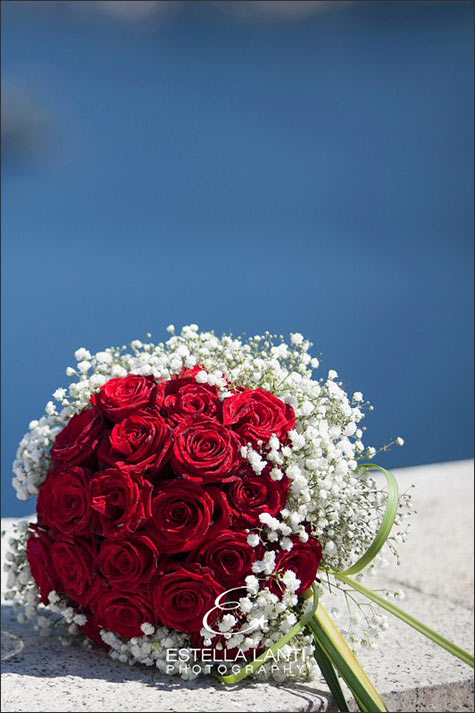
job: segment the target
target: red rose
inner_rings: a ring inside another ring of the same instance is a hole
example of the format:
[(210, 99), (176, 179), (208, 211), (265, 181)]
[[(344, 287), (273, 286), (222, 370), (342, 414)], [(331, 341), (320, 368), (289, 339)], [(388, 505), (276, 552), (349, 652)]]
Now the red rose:
[(93, 589), (92, 585), (94, 578), (95, 558), (96, 556), (94, 542), (85, 538), (67, 538), (54, 541), (51, 547), (51, 554), (52, 564), (60, 581), (60, 589), (82, 606), (87, 606), (93, 594)]
[(45, 604), (49, 604), (48, 595), (51, 591), (59, 589), (59, 582), (57, 574), (52, 564), (51, 557), (51, 548), (52, 542), (50, 537), (44, 532), (34, 525), (30, 525), (31, 533), (27, 542), (26, 551), (27, 556), (32, 575), (41, 593), (41, 601)]
[(145, 377), (138, 375), (129, 374), (125, 377), (115, 378), (111, 379), (102, 386), (99, 392), (92, 395), (91, 399), (92, 403), (112, 421), (117, 422), (130, 415), (135, 411), (142, 409), (151, 404), (155, 397), (156, 391), (156, 382), (152, 376)]
[(176, 479), (165, 482), (157, 489), (151, 505), (152, 516), (147, 526), (147, 530), (161, 552), (170, 553), (177, 553), (195, 549), (207, 537), (218, 528), (212, 525), (222, 526), (224, 522), (228, 523), (230, 518), (229, 509), (226, 501), (221, 498), (212, 487), (208, 493), (200, 484), (182, 479)]
[(137, 530), (150, 516), (151, 493), (153, 488), (151, 483), (138, 474), (130, 471), (126, 468), (117, 467), (98, 472), (93, 478), (91, 482), (92, 508), (98, 513), (99, 527), (99, 533), (109, 537), (118, 536), (123, 536), (127, 533)]
[(102, 588), (96, 595), (90, 606), (95, 616), (98, 626), (109, 630), (128, 639), (144, 636), (140, 626), (144, 623), (156, 624), (156, 618), (148, 598), (138, 593), (124, 593), (119, 590)]
[(208, 384), (201, 384), (197, 383), (194, 375), (201, 370), (201, 366), (186, 372), (182, 375), (158, 384), (157, 389), (157, 403), (161, 412), (170, 424), (175, 427), (192, 415), (202, 415), (220, 419), (222, 410), (217, 388)]
[(252, 573), (252, 566), (260, 554), (260, 549), (251, 547), (247, 541), (247, 534), (240, 532), (225, 530), (216, 537), (203, 544), (191, 557), (212, 571), (216, 579), (227, 588), (237, 587), (244, 584), (245, 578)]
[(79, 466), (64, 466), (49, 472), (45, 481), (40, 489), (37, 505), (38, 523), (41, 527), (45, 527), (54, 533), (61, 533), (65, 535), (85, 535), (90, 532), (92, 515), (90, 489), (89, 485), (92, 474), (89, 470)]
[(172, 456), (172, 465), (175, 470), (186, 477), (191, 477), (203, 482), (222, 482), (234, 479), (236, 471), (242, 462), (239, 441), (233, 433), (215, 420), (202, 416), (195, 416), (183, 422), (176, 430)]
[(289, 486), (289, 479), (285, 476), (279, 481), (274, 481), (266, 471), (260, 475), (256, 475), (251, 469), (247, 469), (241, 479), (231, 482), (226, 490), (233, 513), (233, 525), (238, 528), (247, 528), (260, 525), (259, 514), (268, 513), (275, 517), (284, 507)]
[(256, 448), (259, 440), (266, 444), (274, 433), (281, 440), (285, 439), (289, 430), (293, 429), (295, 425), (295, 414), (293, 408), (266, 390), (260, 388), (256, 389), (247, 389), (224, 400), (223, 411), (223, 423), (233, 428), (245, 445), (249, 442)]
[(73, 416), (63, 430), (59, 432), (51, 449), (51, 456), (53, 460), (70, 465), (77, 465), (86, 462), (91, 458), (98, 443), (104, 427), (104, 420), (100, 412), (93, 408), (83, 411)]
[(107, 651), (111, 648), (101, 639), (100, 632), (101, 628), (98, 624), (96, 618), (92, 614), (88, 613), (87, 616), (87, 623), (79, 627), (88, 637), (96, 646), (103, 648)]
[(207, 535), (207, 540), (222, 532), (222, 530), (227, 529), (232, 525), (232, 513), (229, 501), (227, 495), (215, 485), (210, 485), (205, 487), (207, 493), (213, 500), (214, 507), (213, 514), (213, 521)]
[(98, 567), (110, 584), (121, 590), (132, 591), (146, 587), (157, 570), (158, 551), (155, 545), (149, 537), (143, 534), (130, 535), (125, 539), (118, 538), (106, 539), (102, 542), (98, 558)]
[[(289, 551), (283, 551), (277, 556), (276, 561), (275, 572), (282, 574), (287, 570), (292, 570), (301, 581), (300, 586), (296, 592), (299, 594), (309, 589), (316, 579), (317, 572), (322, 558), (322, 548), (319, 542), (316, 538), (310, 537), (306, 543), (300, 541), (296, 538), (292, 538), (293, 542), (293, 548)], [(271, 589), (275, 590), (275, 585), (271, 585)]]
[(114, 425), (113, 430), (103, 438), (98, 453), (100, 460), (110, 465), (121, 464), (129, 465), (144, 475), (154, 475), (166, 461), (172, 444), (171, 430), (162, 417), (139, 412), (131, 415)]
[(203, 626), (203, 617), (215, 606), (214, 602), (217, 596), (224, 591), (223, 587), (217, 582), (205, 568), (196, 565), (192, 566), (182, 566), (175, 571), (164, 575), (159, 579), (152, 594), (154, 607), (160, 620), (167, 627), (188, 633), (200, 631)]

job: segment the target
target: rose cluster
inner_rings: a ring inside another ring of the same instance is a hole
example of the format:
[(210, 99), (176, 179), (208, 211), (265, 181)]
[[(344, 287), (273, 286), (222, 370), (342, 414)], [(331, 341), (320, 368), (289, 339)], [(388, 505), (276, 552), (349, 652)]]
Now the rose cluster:
[(204, 615), (213, 608), (216, 597), (226, 590), (244, 585), (246, 577), (260, 570), (252, 566), (273, 549), (276, 567), (262, 578), (271, 591), (279, 595), (281, 574), (291, 569), (300, 581), (299, 594), (314, 581), (321, 558), (321, 546), (314, 536), (302, 542), (295, 537), (287, 551), (256, 536), (262, 527), (261, 514), (277, 519), (285, 507), (290, 480), (284, 475), (273, 479), (270, 464), (257, 473), (244, 456), (247, 447), (260, 451), (274, 437), (284, 444), (295, 424), (294, 408), (263, 388), (234, 388), (224, 398), (215, 385), (199, 382), (202, 367), (193, 367), (166, 380), (135, 374), (110, 379), (92, 396), (88, 407), (75, 415), (57, 435), (51, 451), (51, 467), (40, 489), (37, 506), (38, 522), (33, 526), (27, 545), (28, 563), (45, 604), (51, 591), (67, 597), (86, 620), (83, 629), (92, 640), (101, 644), (100, 629), (106, 629), (128, 639), (143, 635), (145, 624), (161, 625), (199, 637)]

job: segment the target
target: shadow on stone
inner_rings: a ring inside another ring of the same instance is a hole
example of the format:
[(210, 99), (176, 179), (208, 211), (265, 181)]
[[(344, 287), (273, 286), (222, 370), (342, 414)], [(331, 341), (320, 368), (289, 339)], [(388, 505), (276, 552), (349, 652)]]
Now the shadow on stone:
[(17, 654), (2, 662), (3, 673), (14, 673), (25, 676), (34, 676), (48, 678), (71, 676), (86, 679), (100, 679), (115, 682), (127, 682), (133, 680), (165, 690), (172, 690), (178, 687), (185, 688), (213, 687), (219, 688), (220, 684), (212, 680), (205, 680), (189, 682), (162, 674), (155, 669), (142, 666), (131, 667), (111, 659), (106, 652), (98, 649), (86, 650), (75, 644), (65, 648), (55, 636), (41, 637), (31, 623), (19, 624), (11, 606), (2, 605), (2, 629), (21, 638), (24, 643), (23, 649)]
[[(32, 623), (18, 624), (11, 606), (2, 605), (2, 629), (21, 638), (25, 647), (17, 654), (2, 662), (3, 674), (17, 674), (23, 677), (55, 678), (70, 679), (70, 685), (76, 689), (88, 686), (95, 687), (92, 681), (105, 681), (121, 684), (128, 684), (132, 682), (154, 688), (158, 692), (177, 692), (193, 691), (196, 696), (199, 690), (207, 695), (215, 693), (226, 693), (231, 697), (242, 694), (244, 689), (249, 692), (254, 689), (262, 689), (263, 682), (248, 680), (234, 686), (225, 687), (210, 677), (187, 681), (162, 674), (152, 667), (137, 666), (131, 667), (111, 659), (106, 652), (98, 649), (87, 651), (75, 644), (65, 648), (54, 636), (42, 637), (34, 629)], [(327, 710), (336, 710), (328, 706), (328, 694), (315, 683), (311, 685), (273, 686), (275, 693), (281, 690), (281, 695), (287, 699), (292, 698), (296, 704), (294, 710), (304, 711)], [(116, 693), (120, 697), (120, 689)]]

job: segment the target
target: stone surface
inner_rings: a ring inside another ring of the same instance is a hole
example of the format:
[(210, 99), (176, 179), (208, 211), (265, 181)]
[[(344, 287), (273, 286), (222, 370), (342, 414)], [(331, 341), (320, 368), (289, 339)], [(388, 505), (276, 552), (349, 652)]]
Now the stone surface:
[[(163, 676), (153, 669), (126, 666), (113, 661), (102, 651), (86, 652), (78, 647), (64, 648), (55, 639), (41, 639), (30, 625), (21, 625), (16, 622), (9, 605), (2, 604), (3, 629), (22, 638), (25, 647), (3, 663), (2, 707), (3, 711), (216, 711), (316, 711), (335, 710), (324, 682), (318, 680), (301, 684), (280, 686), (246, 681), (232, 688), (226, 688), (211, 679), (202, 679), (189, 683)], [(415, 482), (414, 500), (419, 514), (414, 517), (409, 543), (401, 547), (402, 566), (385, 569), (384, 575), (368, 582), (368, 586), (405, 589), (407, 598), (400, 606), (468, 650), (473, 648), (473, 462), (465, 461), (398, 470), (397, 475), (402, 489)], [(389, 632), (377, 651), (361, 653), (359, 657), (391, 711), (473, 711), (473, 679), (471, 669), (399, 621), (391, 619)], [(2, 520), (2, 529), (9, 529), (11, 521)]]

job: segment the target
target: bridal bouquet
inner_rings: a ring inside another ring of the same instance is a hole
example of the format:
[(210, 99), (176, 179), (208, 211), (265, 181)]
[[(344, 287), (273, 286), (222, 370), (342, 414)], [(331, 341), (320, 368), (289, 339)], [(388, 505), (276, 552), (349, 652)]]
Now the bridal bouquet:
[[(308, 353), (312, 345), (298, 333), (290, 335), (290, 344), (268, 333), (244, 341), (231, 335), (217, 336), (190, 324), (177, 335), (172, 325), (166, 343), (133, 341), (129, 347), (110, 348), (92, 355), (83, 347), (76, 352), (77, 365), (66, 370), (73, 379), (68, 388), (57, 388), (41, 419), (32, 422), (18, 449), (13, 483), (21, 500), (37, 496), (37, 523), (17, 525), (7, 558), (9, 596), (20, 610), (19, 620), (35, 619), (37, 629), (45, 635), (56, 627), (64, 644), (77, 637), (87, 646), (100, 646), (121, 662), (140, 663), (186, 678), (214, 673), (225, 683), (234, 683), (247, 676), (308, 677), (318, 665), (341, 710), (348, 710), (340, 679), (345, 681), (362, 711), (383, 711), (387, 709), (353, 652), (360, 645), (371, 646), (388, 624), (378, 608), (394, 614), (468, 663), (470, 656), (396, 607), (392, 600), (364, 586), (358, 573), (378, 566), (386, 553), (397, 555), (397, 543), (407, 535), (403, 521), (411, 510), (409, 494), (399, 494), (393, 474), (371, 462), (377, 450), (364, 446), (362, 419), (370, 406), (359, 392), (348, 395), (334, 370), (319, 380), (312, 375), (320, 362)], [(358, 606), (357, 594), (370, 600), (360, 629), (351, 624), (344, 638), (324, 605), (339, 591)], [(371, 475), (377, 469), (385, 475), (387, 488)]]

